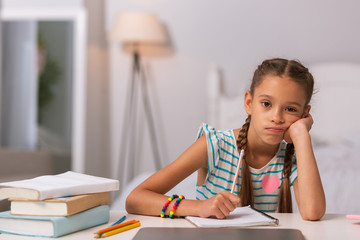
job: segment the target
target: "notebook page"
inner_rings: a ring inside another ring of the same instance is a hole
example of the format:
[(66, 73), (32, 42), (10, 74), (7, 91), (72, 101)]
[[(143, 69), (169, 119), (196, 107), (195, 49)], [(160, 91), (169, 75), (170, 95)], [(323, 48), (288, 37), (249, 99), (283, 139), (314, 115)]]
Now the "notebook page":
[(268, 225), (277, 225), (278, 220), (265, 215), (255, 210), (248, 206), (244, 207), (238, 207), (228, 216), (224, 219), (217, 219), (213, 217), (211, 218), (204, 218), (187, 216), (186, 219), (199, 227), (238, 227), (245, 226)]

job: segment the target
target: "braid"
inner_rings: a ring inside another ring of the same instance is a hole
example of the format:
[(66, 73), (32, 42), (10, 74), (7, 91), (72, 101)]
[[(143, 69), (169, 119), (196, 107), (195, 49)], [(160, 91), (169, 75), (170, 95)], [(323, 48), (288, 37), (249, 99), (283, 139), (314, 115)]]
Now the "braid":
[(284, 162), (283, 176), (284, 178), (280, 189), (279, 200), (279, 212), (282, 213), (291, 213), (292, 211), (292, 200), (290, 188), (290, 179), (289, 179), (291, 172), (292, 161), (292, 157), (294, 153), (294, 146), (292, 143), (288, 143), (290, 144), (287, 144)]
[(240, 204), (243, 206), (249, 205), (253, 206), (253, 194), (251, 180), (250, 174), (247, 162), (246, 161), (247, 139), (247, 135), (251, 119), (251, 116), (249, 115), (246, 120), (239, 133), (237, 140), (237, 144), (239, 153), (243, 150), (244, 150), (244, 154), (242, 163), (241, 168), (241, 174), (242, 178), (241, 183), (241, 188), (239, 194), (239, 196), (241, 200)]

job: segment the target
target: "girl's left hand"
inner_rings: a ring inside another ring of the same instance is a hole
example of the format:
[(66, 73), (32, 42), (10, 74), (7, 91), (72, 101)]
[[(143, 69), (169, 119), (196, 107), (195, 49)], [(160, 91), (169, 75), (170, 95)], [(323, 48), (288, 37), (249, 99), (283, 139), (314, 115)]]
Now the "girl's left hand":
[(291, 124), (289, 128), (285, 131), (284, 136), (284, 140), (288, 143), (292, 143), (296, 137), (300, 136), (304, 133), (309, 133), (310, 130), (313, 124), (313, 119), (310, 113), (306, 113), (303, 117)]

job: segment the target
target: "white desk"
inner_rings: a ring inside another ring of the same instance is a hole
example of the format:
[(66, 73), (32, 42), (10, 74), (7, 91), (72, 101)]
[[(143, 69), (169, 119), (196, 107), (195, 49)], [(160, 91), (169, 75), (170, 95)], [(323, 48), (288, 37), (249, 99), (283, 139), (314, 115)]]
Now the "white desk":
[[(284, 214), (276, 213), (278, 214), (270, 214), (279, 219), (280, 223), (278, 228), (293, 228), (300, 229), (307, 240), (360, 240), (360, 221), (351, 221), (346, 219), (345, 215), (333, 214), (326, 214), (321, 221), (312, 222), (302, 220), (299, 214)], [(114, 222), (122, 216), (127, 215), (127, 220), (134, 219), (140, 220), (142, 227), (194, 227), (191, 223), (184, 219), (171, 219), (167, 218), (163, 219), (159, 217), (151, 217), (147, 216), (126, 214), (124, 211), (112, 211), (111, 214), (110, 222)], [(98, 230), (103, 228), (108, 225), (102, 225), (58, 238), (60, 240), (70, 240), (93, 239), (93, 233)], [(53, 238), (43, 238), (19, 236), (16, 235), (0, 234), (0, 240), (36, 240), (55, 239)], [(117, 239), (128, 240), (132, 239), (140, 227), (139, 227), (104, 239)]]

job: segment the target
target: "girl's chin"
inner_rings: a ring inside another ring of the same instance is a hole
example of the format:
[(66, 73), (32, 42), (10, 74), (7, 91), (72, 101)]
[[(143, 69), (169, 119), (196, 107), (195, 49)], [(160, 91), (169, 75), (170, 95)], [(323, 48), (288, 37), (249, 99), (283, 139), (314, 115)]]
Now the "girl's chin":
[(273, 137), (268, 137), (263, 139), (263, 142), (269, 145), (277, 145), (283, 141), (283, 136), (276, 137), (272, 136)]

